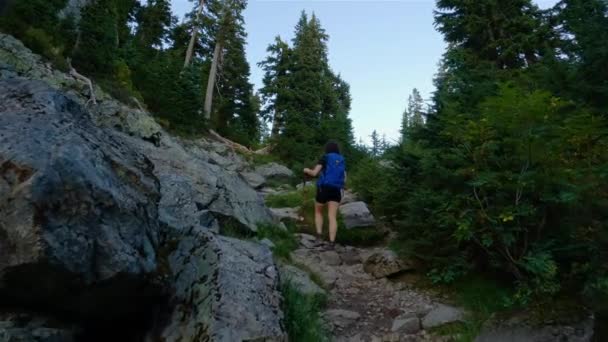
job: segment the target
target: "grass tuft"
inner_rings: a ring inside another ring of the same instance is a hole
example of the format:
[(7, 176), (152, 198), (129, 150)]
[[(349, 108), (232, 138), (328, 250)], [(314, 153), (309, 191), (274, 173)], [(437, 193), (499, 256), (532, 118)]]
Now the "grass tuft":
[(259, 225), (257, 232), (257, 236), (260, 240), (267, 238), (272, 241), (275, 245), (272, 249), (274, 257), (286, 260), (290, 260), (290, 253), (297, 248), (298, 244), (294, 232), (295, 228), (291, 225), (287, 225), (287, 231), (273, 225)]
[(323, 320), (321, 313), (326, 301), (325, 296), (319, 295), (306, 295), (302, 293), (288, 281), (281, 286), (281, 290), (283, 297), (283, 310), (285, 317), (286, 328), (289, 336), (289, 340), (295, 342), (317, 342), (330, 341), (329, 331)]
[(282, 194), (271, 194), (266, 197), (265, 201), (267, 206), (271, 208), (293, 208), (302, 206), (305, 200), (304, 199), (302, 191), (296, 191)]

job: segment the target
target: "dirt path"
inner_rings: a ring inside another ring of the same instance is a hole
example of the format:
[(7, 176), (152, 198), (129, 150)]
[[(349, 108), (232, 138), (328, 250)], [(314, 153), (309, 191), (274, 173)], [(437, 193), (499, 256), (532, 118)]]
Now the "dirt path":
[[(328, 291), (328, 304), (325, 315), (332, 329), (332, 334), (335, 341), (445, 341), (444, 338), (432, 336), (422, 328), (422, 322), (428, 323), (429, 312), (438, 306), (428, 297), (403, 284), (394, 283), (383, 277), (378, 279), (364, 270), (364, 262), (374, 253), (385, 253), (387, 249), (377, 248), (366, 249), (337, 245), (332, 249), (328, 243), (306, 234), (298, 234), (300, 244), (298, 249), (292, 253), (292, 258), (295, 263), (305, 266), (320, 277)], [(381, 263), (377, 267), (387, 267)]]

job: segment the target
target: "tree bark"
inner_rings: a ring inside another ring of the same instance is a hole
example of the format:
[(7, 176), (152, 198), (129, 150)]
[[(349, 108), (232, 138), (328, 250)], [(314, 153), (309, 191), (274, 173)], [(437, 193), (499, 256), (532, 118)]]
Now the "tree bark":
[(218, 40), (215, 45), (212, 62), (209, 74), (204, 105), (204, 109), (205, 117), (208, 121), (210, 119), (211, 115), (213, 96), (218, 67), (220, 56), (221, 58), (222, 43)]
[(192, 34), (187, 50), (185, 58), (184, 67), (185, 68), (189, 65), (193, 55), (195, 43), (198, 31), (196, 27), (198, 24), (203, 11), (204, 4), (204, 0), (200, 0), (199, 6), (196, 15), (192, 30)]

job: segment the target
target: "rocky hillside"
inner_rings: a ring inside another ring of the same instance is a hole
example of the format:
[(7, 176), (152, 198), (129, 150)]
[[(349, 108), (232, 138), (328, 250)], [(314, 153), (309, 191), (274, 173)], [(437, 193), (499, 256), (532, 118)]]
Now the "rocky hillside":
[(90, 103), (88, 86), (69, 75), (55, 70), (12, 37), (0, 34), (0, 304), (0, 341), (145, 340), (180, 341), (284, 340), (277, 270), (269, 248), (263, 245), (222, 236), (223, 226), (255, 231), (258, 224), (273, 220), (261, 197), (245, 179), (255, 177), (257, 184), (264, 180), (239, 156), (220, 143), (203, 139), (187, 142), (169, 135), (143, 110), (127, 107), (95, 87), (97, 104)]

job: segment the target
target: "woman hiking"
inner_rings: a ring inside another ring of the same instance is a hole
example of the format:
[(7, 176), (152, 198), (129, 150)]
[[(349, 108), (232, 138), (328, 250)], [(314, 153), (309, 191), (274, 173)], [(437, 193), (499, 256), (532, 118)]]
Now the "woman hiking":
[(330, 141), (325, 145), (325, 153), (321, 158), (313, 169), (306, 168), (302, 171), (307, 175), (314, 177), (319, 176), (316, 186), (317, 189), (315, 201), (315, 224), (317, 235), (321, 236), (323, 233), (323, 208), (327, 203), (329, 220), (329, 239), (332, 245), (335, 243), (337, 231), (337, 213), (339, 205), (342, 199), (344, 186), (346, 178), (345, 163), (345, 159), (340, 153), (339, 147), (336, 142)]

